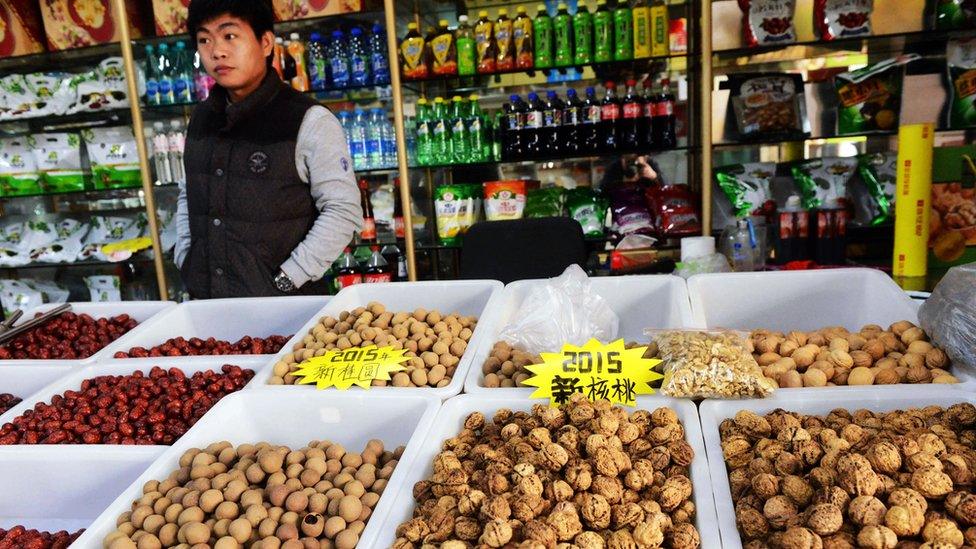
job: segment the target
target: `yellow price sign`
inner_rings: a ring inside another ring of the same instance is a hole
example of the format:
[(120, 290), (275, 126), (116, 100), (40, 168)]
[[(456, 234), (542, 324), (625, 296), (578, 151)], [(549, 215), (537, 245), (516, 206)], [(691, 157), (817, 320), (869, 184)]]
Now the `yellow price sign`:
[(367, 389), (371, 386), (373, 380), (391, 380), (390, 373), (401, 371), (406, 368), (400, 364), (409, 360), (405, 349), (397, 350), (389, 346), (380, 348), (372, 345), (367, 347), (328, 351), (324, 355), (312, 358), (299, 364), (299, 368), (294, 375), (300, 378), (298, 384), (316, 384), (318, 389), (333, 387), (344, 390), (355, 385)]
[(148, 248), (152, 246), (152, 240), (148, 237), (139, 237), (105, 245), (101, 247), (101, 252), (106, 255), (110, 255), (120, 252), (127, 252), (134, 253)]
[(655, 393), (649, 383), (664, 376), (651, 370), (660, 360), (643, 358), (646, 347), (626, 349), (623, 339), (607, 344), (592, 339), (581, 347), (566, 343), (560, 353), (541, 353), (543, 363), (526, 367), (534, 376), (525, 381), (525, 385), (537, 387), (530, 398), (549, 398), (551, 407), (566, 404), (573, 393), (580, 393), (590, 400), (606, 400), (626, 406), (635, 406), (637, 395)]

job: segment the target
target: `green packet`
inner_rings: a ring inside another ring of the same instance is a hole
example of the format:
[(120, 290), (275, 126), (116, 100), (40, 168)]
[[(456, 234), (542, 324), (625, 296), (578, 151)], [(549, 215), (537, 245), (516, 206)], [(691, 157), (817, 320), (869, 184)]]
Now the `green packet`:
[(109, 128), (95, 128), (83, 130), (81, 134), (85, 142), (90, 162), (94, 186), (98, 189), (125, 188), (139, 186), (141, 182), (141, 175), (136, 143), (131, 128), (127, 127), (111, 127)]
[(464, 184), (449, 184), (436, 187), (434, 195), (436, 226), (439, 241), (445, 245), (460, 245), (463, 234), (478, 220), (480, 210), (482, 189), (480, 185)]
[(950, 95), (947, 124), (948, 128), (961, 128), (976, 126), (976, 38), (948, 40), (946, 55), (949, 97)]
[(794, 180), (801, 192), (803, 208), (807, 209), (843, 207), (847, 200), (847, 190), (849, 182), (858, 167), (858, 158), (831, 158), (802, 160), (791, 167)]
[(41, 193), (41, 188), (39, 183), (40, 177), (30, 144), (33, 139), (27, 138), (0, 139), (0, 185), (2, 189), (1, 196), (14, 196)]
[(603, 237), (606, 215), (609, 204), (606, 198), (601, 196), (590, 187), (580, 187), (566, 192), (566, 206), (569, 216), (579, 222), (586, 237)]
[(559, 217), (564, 215), (565, 190), (561, 187), (548, 187), (537, 189), (529, 190), (527, 194), (524, 217), (531, 218)]
[(872, 216), (870, 223), (873, 227), (890, 221), (893, 217), (897, 178), (897, 152), (885, 152), (857, 156), (858, 171), (872, 201), (870, 209)]
[(916, 54), (907, 54), (853, 71), (839, 74), (835, 78), (835, 87), (839, 98), (838, 133), (842, 135), (890, 131), (898, 129), (904, 71), (903, 66), (921, 57)]
[(81, 163), (81, 142), (78, 134), (38, 134), (34, 137), (33, 152), (37, 167), (42, 176), (42, 185), (46, 191), (55, 193), (62, 192), (81, 191), (85, 190), (85, 178)]
[(771, 192), (771, 182), (776, 173), (776, 163), (744, 163), (715, 168), (715, 178), (717, 183), (731, 203), (737, 218), (745, 218), (751, 215), (762, 215), (768, 211), (773, 212), (777, 208)]

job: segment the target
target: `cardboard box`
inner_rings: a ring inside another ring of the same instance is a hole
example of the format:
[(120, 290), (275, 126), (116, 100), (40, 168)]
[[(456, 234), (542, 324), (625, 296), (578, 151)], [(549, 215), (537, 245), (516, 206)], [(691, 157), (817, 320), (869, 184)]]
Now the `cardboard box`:
[[(121, 32), (113, 10), (111, 0), (41, 0), (40, 5), (48, 47), (51, 51), (82, 47), (120, 41)], [(142, 0), (127, 0), (125, 4), (128, 18), (131, 38), (140, 38), (149, 34), (147, 22), (149, 12)]]
[(932, 200), (929, 247), (929, 270), (942, 271), (952, 266), (976, 261), (976, 146), (969, 145), (960, 147), (940, 147), (934, 149)]
[(282, 21), (319, 17), (329, 15), (363, 11), (363, 0), (272, 0), (277, 20)]
[(39, 10), (35, 1), (31, 0), (8, 0), (0, 3), (0, 57), (8, 57), (42, 52), (45, 50), (44, 43), (44, 34)]
[(188, 7), (191, 0), (153, 0), (152, 3), (154, 24), (157, 36), (168, 36), (178, 34), (185, 34), (187, 31), (187, 23)]

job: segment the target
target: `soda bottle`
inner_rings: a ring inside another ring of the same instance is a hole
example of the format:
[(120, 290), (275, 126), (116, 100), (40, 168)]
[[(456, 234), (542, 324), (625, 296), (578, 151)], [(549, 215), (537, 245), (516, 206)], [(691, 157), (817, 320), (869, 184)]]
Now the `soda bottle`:
[(173, 69), (171, 57), (168, 44), (164, 43), (159, 45), (158, 56), (158, 62), (159, 70), (158, 75), (160, 105), (169, 105), (174, 104), (175, 100)]
[(202, 102), (208, 98), (211, 90), (215, 83), (214, 78), (207, 73), (200, 58), (199, 52), (195, 52), (193, 60), (194, 74), (194, 79), (195, 99)]
[(357, 107), (354, 112), (352, 124), (350, 154), (352, 157), (354, 168), (358, 170), (366, 169), (368, 165), (368, 160), (366, 150), (366, 116), (362, 109)]
[(498, 11), (498, 17), (494, 27), (494, 33), (496, 48), (496, 71), (512, 71), (515, 67), (514, 41), (513, 30), (513, 24), (512, 20), (508, 18), (508, 13), (506, 8), (500, 8)]
[(655, 56), (665, 56), (669, 54), (670, 48), (670, 38), (669, 33), (670, 21), (667, 6), (663, 0), (654, 0), (650, 8), (651, 47), (651, 54)]
[(456, 75), (458, 71), (457, 58), (457, 52), (454, 34), (448, 27), (448, 21), (441, 19), (436, 34), (430, 42), (430, 46), (432, 57), (431, 69), (433, 74), (438, 75)]
[(548, 91), (543, 113), (542, 150), (544, 155), (553, 156), (558, 155), (562, 150), (562, 136), (560, 130), (563, 124), (563, 110), (565, 106), (563, 102), (558, 98), (555, 91)]
[(630, 8), (624, 0), (617, 0), (617, 5), (613, 12), (614, 26), (614, 60), (619, 61), (624, 61), (633, 59), (633, 21), (632, 12)]
[(310, 90), (309, 78), (305, 58), (306, 49), (298, 33), (291, 33), (290, 38), (290, 43), (288, 47), (288, 54), (294, 64), (295, 75), (291, 79), (290, 83), (293, 89), (302, 92), (306, 92)]
[(310, 36), (308, 51), (308, 64), (310, 85), (312, 90), (325, 90), (327, 82), (327, 73), (326, 69), (327, 57), (321, 34), (317, 32), (313, 32)]
[(654, 135), (653, 126), (652, 122), (659, 100), (657, 95), (653, 89), (653, 78), (647, 77), (643, 82), (643, 97), (644, 109), (643, 118), (644, 136), (641, 143), (643, 147), (652, 149), (657, 147)]
[(449, 127), (450, 122), (449, 117), (449, 108), (445, 101), (442, 97), (437, 97), (434, 101), (431, 135), (432, 139), (431, 158), (431, 164), (450, 164), (453, 157), (453, 151)]
[(620, 148), (619, 123), (621, 112), (620, 104), (615, 94), (616, 86), (613, 81), (605, 83), (606, 93), (601, 105), (601, 119), (603, 142), (608, 152), (616, 151)]
[(283, 69), (284, 65), (284, 60), (286, 56), (283, 37), (276, 37), (272, 57), (272, 66), (276, 71), (280, 79), (284, 80), (284, 73)]
[(384, 163), (382, 141), (382, 109), (374, 108), (369, 111), (366, 128), (366, 169), (378, 169), (384, 167)]
[(579, 98), (575, 89), (569, 88), (566, 92), (566, 100), (562, 115), (562, 126), (560, 129), (560, 142), (562, 145), (562, 153), (569, 155), (574, 155), (580, 152), (583, 139), (582, 131), (582, 127), (584, 116), (584, 104)]
[(417, 160), (418, 164), (423, 166), (431, 164), (432, 151), (431, 114), (429, 104), (425, 97), (418, 98), (416, 109), (416, 136)]
[(364, 270), (363, 279), (363, 283), (371, 283), (392, 282), (392, 272), (387, 261), (380, 252), (379, 246), (371, 246), (372, 254), (368, 261)]
[(184, 104), (193, 102), (193, 91), (194, 87), (192, 75), (192, 63), (186, 48), (186, 44), (182, 41), (178, 41), (175, 45), (173, 57), (173, 83), (174, 101), (179, 104)]
[(292, 43), (290, 39), (284, 42), (285, 52), (283, 60), (283, 81), (291, 87), (293, 81), (297, 76), (297, 66), (295, 60), (288, 52)]
[(372, 76), (372, 84), (379, 86), (384, 85), (389, 85), (391, 81), (388, 58), (386, 36), (383, 26), (376, 22), (372, 27), (368, 42), (368, 46), (370, 59), (370, 72)]
[(534, 91), (528, 94), (528, 108), (526, 112), (525, 127), (523, 130), (523, 149), (525, 158), (534, 158), (545, 153), (545, 148), (542, 137), (543, 115), (545, 108), (545, 104)]
[(469, 24), (467, 15), (460, 15), (458, 18), (459, 24), (456, 30), (456, 40), (457, 54), (458, 74), (464, 76), (475, 75), (476, 69), (477, 49), (473, 30)]
[(348, 52), (342, 30), (335, 30), (332, 34), (332, 39), (329, 45), (329, 59), (331, 79), (332, 88), (344, 88), (350, 86), (350, 72)]
[(493, 124), (490, 129), (491, 139), (491, 149), (490, 160), (497, 162), (501, 161), (503, 158), (505, 138), (505, 125), (507, 120), (504, 110), (496, 111)]
[(516, 94), (510, 96), (510, 105), (508, 113), (508, 124), (506, 134), (506, 143), (508, 150), (507, 159), (512, 160), (518, 159), (528, 155), (528, 150), (529, 134), (527, 130), (529, 106)]
[(485, 120), (479, 104), (479, 96), (473, 93), (469, 98), (468, 107), (465, 119), (468, 133), (468, 162), (482, 162), (489, 159), (491, 152), (491, 145), (488, 138), (488, 126)]
[(381, 128), (382, 167), (395, 167), (397, 164), (397, 158), (396, 133), (391, 119), (383, 109), (377, 108), (379, 112), (379, 117)]
[(632, 12), (633, 26), (633, 57), (637, 59), (651, 57), (652, 45), (651, 10), (647, 3), (647, 0), (634, 0)]
[(408, 31), (401, 43), (400, 48), (401, 62), (404, 78), (409, 80), (413, 80), (427, 78), (429, 74), (429, 68), (427, 64), (426, 53), (426, 41), (419, 31), (416, 23), (410, 22), (407, 27)]
[(535, 42), (535, 52), (534, 59), (535, 67), (541, 69), (549, 68), (553, 66), (553, 24), (544, 4), (538, 4), (537, 9), (537, 14), (533, 22), (533, 26)]
[(577, 11), (573, 18), (573, 26), (575, 43), (574, 54), (574, 61), (576, 65), (585, 65), (593, 62), (593, 18), (586, 5), (585, 0), (579, 0), (577, 6)]
[(470, 152), (468, 148), (469, 144), (468, 130), (465, 121), (465, 115), (466, 111), (463, 98), (459, 96), (453, 96), (449, 115), (450, 119), (450, 137), (453, 163), (460, 164), (469, 162), (469, 158)]
[(337, 290), (341, 290), (346, 287), (363, 283), (362, 272), (357, 261), (353, 256), (350, 248), (346, 247), (342, 255), (333, 265), (333, 270), (335, 274), (335, 285)]
[(662, 148), (673, 148), (677, 145), (676, 128), (676, 119), (674, 111), (675, 97), (671, 91), (669, 78), (663, 78), (661, 82), (662, 89), (659, 95), (654, 117), (652, 118), (652, 122), (654, 141), (657, 147)]
[(632, 79), (626, 82), (627, 87), (625, 95), (622, 101), (622, 117), (619, 123), (620, 128), (619, 135), (620, 140), (619, 145), (620, 150), (630, 152), (639, 150), (642, 139), (641, 136), (641, 120), (643, 117), (643, 100), (636, 91), (636, 82)]
[(558, 10), (556, 15), (553, 19), (554, 35), (554, 46), (555, 50), (554, 61), (554, 66), (559, 67), (567, 67), (572, 65), (574, 61), (573, 48), (573, 18), (569, 15), (567, 5), (562, 2), (558, 4)]
[(393, 216), (395, 239), (401, 239), (405, 238), (405, 225), (402, 208), (401, 191), (401, 185), (399, 177), (394, 177), (394, 189), (393, 196), (394, 201)]
[(614, 56), (614, 21), (613, 16), (608, 9), (606, 5), (606, 0), (597, 0), (597, 8), (593, 15), (594, 41), (594, 53), (593, 57), (595, 63), (605, 63), (613, 60)]
[(371, 243), (376, 241), (377, 237), (375, 218), (370, 198), (368, 183), (365, 178), (361, 178), (358, 183), (364, 220), (360, 235), (361, 241), (365, 243)]
[(155, 54), (155, 48), (151, 45), (145, 46), (145, 57), (146, 55), (145, 68), (146, 94), (145, 99), (147, 105), (153, 106), (157, 106), (161, 104), (159, 84), (159, 59)]
[(531, 20), (526, 13), (526, 8), (518, 5), (516, 18), (513, 23), (513, 27), (515, 54), (515, 63), (517, 68), (525, 70), (530, 69), (534, 67), (534, 55), (533, 24)]
[(348, 55), (350, 70), (350, 80), (352, 86), (364, 86), (368, 85), (370, 81), (369, 66), (369, 55), (366, 49), (365, 38), (361, 27), (356, 26), (351, 29), (348, 41)]
[(393, 244), (386, 244), (381, 250), (381, 254), (386, 262), (391, 275), (391, 281), (397, 281), (404, 280), (399, 277), (399, 273), (394, 271), (398, 263), (400, 252), (399, 248)]
[(475, 36), (477, 47), (477, 72), (480, 74), (490, 74), (496, 72), (496, 49), (494, 39), (494, 24), (488, 17), (488, 12), (482, 9), (479, 13), (479, 19), (475, 26)]
[(596, 97), (594, 87), (590, 86), (585, 89), (585, 99), (582, 106), (582, 121), (580, 129), (580, 136), (581, 150), (590, 151), (602, 152), (606, 150), (606, 143), (601, 141), (602, 129), (603, 125), (602, 120), (602, 109)]

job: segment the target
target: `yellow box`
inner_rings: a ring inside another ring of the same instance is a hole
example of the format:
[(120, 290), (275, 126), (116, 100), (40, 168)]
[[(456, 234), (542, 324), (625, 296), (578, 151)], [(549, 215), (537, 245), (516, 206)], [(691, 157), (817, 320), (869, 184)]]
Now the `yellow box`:
[(898, 156), (893, 263), (893, 276), (916, 277), (924, 276), (927, 271), (927, 262), (931, 200), (933, 147), (934, 143), (934, 124), (902, 125), (899, 130), (898, 143)]

